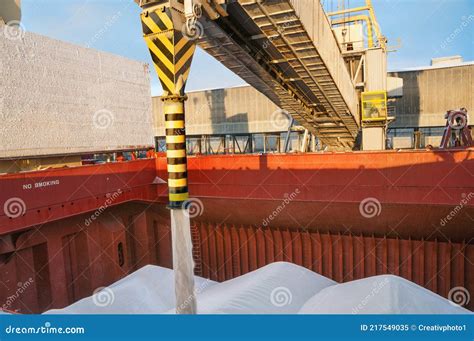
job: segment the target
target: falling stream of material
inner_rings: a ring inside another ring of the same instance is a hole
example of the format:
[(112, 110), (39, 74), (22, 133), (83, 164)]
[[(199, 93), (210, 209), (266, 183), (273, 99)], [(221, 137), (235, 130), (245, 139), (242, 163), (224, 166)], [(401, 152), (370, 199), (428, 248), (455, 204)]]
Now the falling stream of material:
[(165, 116), (167, 168), (168, 174), (169, 204), (171, 215), (172, 246), (173, 252), (173, 266), (175, 275), (176, 313), (181, 314), (196, 314), (196, 299), (194, 293), (194, 263), (192, 255), (192, 244), (189, 212), (186, 206), (189, 202), (187, 171), (186, 137), (185, 126), (185, 108), (184, 104), (186, 100), (185, 87), (196, 46), (195, 36), (183, 33), (183, 14), (178, 2), (164, 2), (156, 1), (137, 2), (143, 9), (141, 15), (142, 27), (145, 41), (148, 47), (163, 89), (163, 109)]
[(176, 314), (196, 314), (197, 306), (194, 291), (194, 263), (192, 255), (192, 244), (189, 213), (187, 215), (187, 209), (171, 209), (171, 227), (172, 237), (173, 259), (173, 266), (175, 277), (176, 309)]

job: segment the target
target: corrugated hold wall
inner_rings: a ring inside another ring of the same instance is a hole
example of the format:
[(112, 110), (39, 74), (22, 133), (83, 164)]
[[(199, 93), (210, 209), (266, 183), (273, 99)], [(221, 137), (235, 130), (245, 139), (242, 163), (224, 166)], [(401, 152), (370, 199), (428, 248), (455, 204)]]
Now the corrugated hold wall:
[[(171, 238), (169, 224), (169, 214), (163, 205), (150, 206), (143, 204), (129, 203), (110, 208), (88, 226), (83, 225), (91, 213), (76, 216), (48, 223), (16, 235), (11, 239), (4, 237), (0, 241), (0, 308), (25, 313), (39, 313), (52, 308), (61, 308), (91, 294), (96, 288), (109, 285), (147, 264), (154, 264), (172, 268)], [(380, 238), (368, 236), (272, 228), (259, 229), (248, 226), (219, 225), (195, 222), (192, 228), (196, 274), (219, 281), (230, 279), (244, 274), (275, 261), (288, 261), (305, 267), (340, 282), (348, 281), (374, 275), (389, 273), (402, 276), (446, 297), (453, 287), (464, 287), (472, 294), (474, 290), (474, 244)], [(472, 298), (468, 308), (474, 310)]]
[(13, 236), (10, 245), (6, 236), (0, 237), (0, 308), (24, 314), (40, 313), (50, 309), (64, 307), (92, 294), (96, 288), (109, 285), (149, 263), (172, 268), (171, 241), (168, 213), (164, 207), (149, 207), (142, 205), (129, 203), (118, 207), (110, 207), (87, 226), (84, 222), (90, 217), (90, 213), (76, 216), (44, 224)]
[[(223, 281), (239, 276), (275, 261), (286, 261), (300, 265), (339, 282), (345, 282), (375, 275), (392, 274), (404, 277), (447, 298), (450, 288), (461, 286), (474, 293), (474, 265), (467, 260), (474, 258), (474, 246), (463, 243), (432, 241), (379, 238), (372, 236), (332, 234), (301, 230), (275, 229), (259, 229), (248, 226), (232, 226), (197, 223), (194, 229), (195, 253), (198, 275), (218, 281)], [(472, 300), (468, 307), (472, 310), (474, 306)]]

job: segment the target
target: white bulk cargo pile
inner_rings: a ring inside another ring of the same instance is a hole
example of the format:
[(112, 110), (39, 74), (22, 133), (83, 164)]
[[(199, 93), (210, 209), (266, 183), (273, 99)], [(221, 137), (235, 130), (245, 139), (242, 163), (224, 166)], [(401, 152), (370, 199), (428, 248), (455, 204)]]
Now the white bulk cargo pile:
[(266, 314), (296, 314), (303, 304), (323, 289), (335, 284), (332, 280), (299, 266), (284, 262), (277, 262), (264, 267), (234, 279), (216, 285), (210, 290), (203, 292), (198, 298), (198, 312), (202, 314), (253, 314), (257, 313)]
[(314, 296), (303, 305), (299, 313), (304, 314), (459, 314), (468, 313), (468, 311), (446, 299), (414, 283), (400, 277), (391, 275), (381, 275), (353, 281), (329, 287), (323, 290)]
[[(450, 314), (469, 313), (469, 311), (430, 291), (402, 278), (390, 275), (376, 276), (360, 280), (339, 284), (323, 276), (291, 263), (277, 262), (237, 278), (219, 283), (196, 277), (196, 292), (198, 304), (198, 313), (203, 314), (377, 314)], [(47, 313), (125, 314), (130, 313), (155, 314), (160, 313), (174, 313), (174, 279), (172, 270), (154, 266), (146, 266), (107, 288), (64, 309), (47, 311)]]
[[(51, 310), (45, 313), (54, 314), (158, 314), (163, 313), (175, 307), (174, 277), (173, 270), (166, 268), (150, 265), (148, 265), (111, 285), (96, 292), (93, 296), (85, 298), (63, 309)], [(195, 277), (195, 286), (202, 292), (216, 284), (216, 282), (199, 277)]]

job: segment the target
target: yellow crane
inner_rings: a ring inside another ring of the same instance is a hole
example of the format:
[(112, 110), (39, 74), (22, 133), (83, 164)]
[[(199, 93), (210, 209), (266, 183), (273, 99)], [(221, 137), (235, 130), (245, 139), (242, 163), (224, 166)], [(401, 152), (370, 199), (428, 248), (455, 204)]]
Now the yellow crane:
[(19, 21), (21, 18), (21, 0), (2, 0), (2, 3), (0, 7), (0, 25), (3, 24), (7, 24), (12, 22), (13, 21)]

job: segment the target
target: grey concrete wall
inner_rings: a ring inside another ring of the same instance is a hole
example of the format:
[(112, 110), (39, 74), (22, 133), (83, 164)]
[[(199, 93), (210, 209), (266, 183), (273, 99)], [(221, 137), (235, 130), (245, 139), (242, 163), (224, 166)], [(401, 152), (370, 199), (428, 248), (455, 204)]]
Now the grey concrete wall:
[[(404, 83), (403, 88), (403, 97), (395, 101), (395, 113), (396, 121), (390, 125), (391, 128), (444, 126), (446, 122), (444, 115), (447, 110), (465, 107), (471, 113), (470, 117), (473, 117), (474, 111), (474, 63), (469, 63), (454, 67), (428, 68), (424, 70), (418, 70), (388, 73), (389, 75), (403, 78)], [(474, 124), (471, 120), (470, 124)]]
[(12, 39), (0, 34), (0, 117), (2, 121), (0, 128), (0, 158), (36, 156), (56, 154), (82, 153), (152, 146), (153, 142), (153, 125), (151, 105), (149, 71), (145, 64), (114, 55), (89, 49), (30, 33)]
[(365, 84), (366, 86), (365, 91), (383, 91), (387, 89), (387, 65), (386, 52), (381, 48), (377, 48), (373, 49), (367, 50), (365, 57), (366, 59), (364, 64), (365, 66)]
[[(289, 124), (289, 119), (281, 113), (278, 107), (265, 96), (250, 86), (244, 86), (225, 89), (221, 89), (191, 92), (187, 94), (189, 98), (186, 102), (186, 131), (187, 135), (237, 134), (286, 131)], [(155, 136), (165, 136), (164, 117), (161, 98), (153, 97), (153, 110), (155, 118)]]

